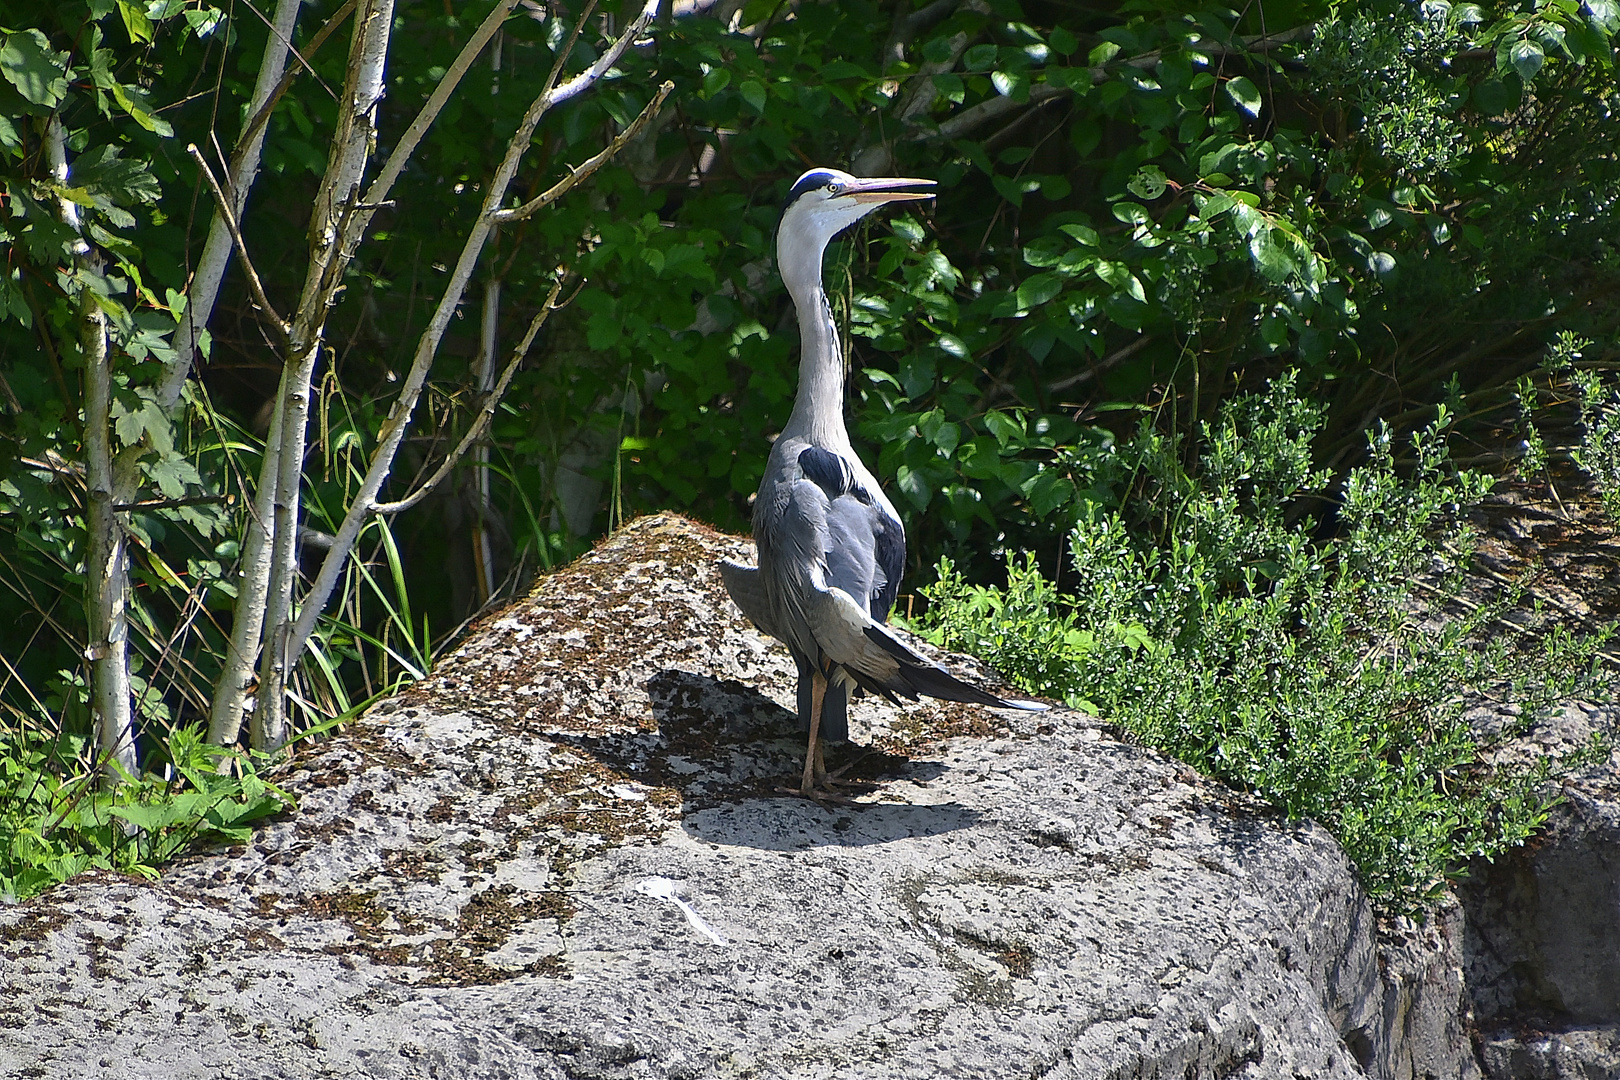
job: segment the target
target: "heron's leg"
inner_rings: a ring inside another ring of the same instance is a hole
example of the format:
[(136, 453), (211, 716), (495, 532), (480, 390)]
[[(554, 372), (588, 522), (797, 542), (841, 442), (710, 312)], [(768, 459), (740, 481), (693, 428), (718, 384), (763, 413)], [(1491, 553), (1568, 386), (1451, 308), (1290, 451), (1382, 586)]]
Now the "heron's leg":
[(816, 798), (816, 782), (818, 773), (824, 775), (825, 771), (818, 743), (818, 733), (821, 717), (822, 706), (827, 688), (827, 680), (818, 670), (812, 674), (810, 726), (807, 754), (799, 793), (808, 798)]

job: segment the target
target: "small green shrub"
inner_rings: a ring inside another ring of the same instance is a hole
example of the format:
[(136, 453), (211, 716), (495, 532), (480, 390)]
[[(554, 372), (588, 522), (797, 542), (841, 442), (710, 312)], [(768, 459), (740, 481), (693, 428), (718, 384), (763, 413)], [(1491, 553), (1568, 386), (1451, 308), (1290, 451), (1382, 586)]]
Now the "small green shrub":
[[(1331, 537), (1302, 509), (1328, 494), (1329, 474), (1311, 468), (1311, 444), (1322, 416), (1282, 378), (1264, 394), (1235, 400), (1203, 431), (1196, 475), (1184, 468), (1182, 446), (1145, 426), (1097, 470), (1113, 469), (1138, 496), (1113, 513), (1095, 507), (1071, 533), (1073, 572), (1062, 595), (1030, 558), (1009, 559), (1006, 589), (970, 586), (944, 561), (921, 627), (936, 643), (978, 654), (1028, 690), (1058, 697), (1112, 719), (1151, 744), (1297, 818), (1312, 817), (1328, 827), (1354, 861), (1371, 896), (1385, 910), (1418, 912), (1471, 857), (1489, 857), (1529, 837), (1547, 816), (1549, 763), (1491, 763), (1491, 749), (1594, 676), (1593, 656), (1610, 632), (1582, 638), (1555, 627), (1530, 642), (1488, 632), (1517, 594), (1483, 605), (1456, 602), (1469, 538), (1459, 511), (1488, 493), (1490, 479), (1451, 467), (1445, 446), (1446, 413), (1412, 440), (1410, 461), (1398, 463), (1386, 429), (1370, 435), (1371, 462), (1350, 472), (1332, 506), (1337, 519)], [(1471, 706), (1485, 702), (1515, 705), (1516, 729), (1486, 740), (1465, 718)]]
[[(127, 777), (111, 792), (98, 785), (99, 773), (82, 739), (71, 735), (51, 740), (26, 727), (9, 733), (0, 747), (0, 899), (10, 902), (26, 899), (83, 871), (97, 868), (157, 878), (157, 867), (199, 841), (246, 842), (254, 822), (294, 805), (292, 795), (258, 775), (256, 757), (206, 743), (196, 729), (177, 729), (165, 744), (173, 778), (150, 775)], [(222, 771), (227, 762), (235, 771)]]
[[(1620, 386), (1607, 382), (1594, 371), (1571, 366), (1569, 374), (1579, 399), (1583, 441), (1572, 453), (1577, 466), (1590, 477), (1597, 487), (1610, 521), (1620, 523)], [(1580, 348), (1592, 344), (1578, 339), (1568, 343), (1571, 357), (1578, 357)]]

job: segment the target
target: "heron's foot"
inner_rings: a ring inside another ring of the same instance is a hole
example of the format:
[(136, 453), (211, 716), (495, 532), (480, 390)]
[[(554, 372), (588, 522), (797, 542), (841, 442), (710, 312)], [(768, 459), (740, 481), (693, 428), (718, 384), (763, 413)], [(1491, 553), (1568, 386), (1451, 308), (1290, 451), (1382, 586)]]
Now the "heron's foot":
[(810, 800), (820, 805), (858, 805), (855, 799), (837, 792), (817, 786), (811, 786), (789, 787), (784, 785), (777, 788), (778, 793), (799, 796)]

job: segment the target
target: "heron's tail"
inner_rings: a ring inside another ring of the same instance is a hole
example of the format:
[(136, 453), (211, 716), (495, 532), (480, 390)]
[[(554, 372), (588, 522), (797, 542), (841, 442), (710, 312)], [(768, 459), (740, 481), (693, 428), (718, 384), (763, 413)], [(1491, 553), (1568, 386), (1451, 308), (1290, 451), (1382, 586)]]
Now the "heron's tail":
[(1047, 704), (1023, 700), (1007, 700), (958, 679), (942, 667), (922, 656), (888, 633), (883, 626), (872, 625), (865, 628), (865, 635), (897, 661), (900, 666), (894, 681), (899, 684), (883, 688), (913, 699), (920, 695), (951, 701), (977, 704), (995, 708), (1010, 708), (1031, 711), (1041, 711), (1049, 708)]

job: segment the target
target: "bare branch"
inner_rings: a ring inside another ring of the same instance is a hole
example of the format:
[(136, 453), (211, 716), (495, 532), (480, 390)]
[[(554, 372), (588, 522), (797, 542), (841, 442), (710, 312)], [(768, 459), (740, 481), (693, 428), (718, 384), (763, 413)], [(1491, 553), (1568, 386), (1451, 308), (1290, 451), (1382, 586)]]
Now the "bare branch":
[(234, 497), (229, 495), (212, 495), (170, 499), (153, 499), (114, 504), (113, 509), (118, 512), (137, 511), (149, 511), (212, 504), (222, 504), (232, 502)]
[(231, 237), (242, 263), (247, 280), (255, 301), (270, 319), (278, 337), (284, 356), (291, 353), (292, 345), (289, 335), (290, 328), (268, 299), (261, 280), (251, 260), (229, 201), (203, 156), (194, 143), (187, 145), (187, 151), (194, 159), (214, 196), (218, 211)]
[(959, 0), (935, 0), (923, 8), (896, 17), (891, 33), (883, 48), (882, 57), (884, 64), (899, 63), (905, 61), (905, 47), (920, 34), (924, 33), (949, 16), (957, 7)]
[[(186, 291), (186, 303), (173, 339), (174, 355), (166, 364), (159, 392), (159, 403), (166, 413), (171, 413), (178, 407), (186, 380), (190, 376), (200, 342), (212, 314), (233, 247), (221, 217), (212, 214), (206, 242)], [(277, 0), (274, 16), (274, 31), (267, 38), (248, 108), (250, 112), (260, 110), (285, 72), (289, 39), (296, 24), (302, 0)], [(233, 154), (226, 181), (229, 185), (233, 211), (240, 217), (245, 209), (248, 195), (258, 171), (265, 132), (262, 125), (256, 130), (243, 133)]]
[(296, 58), (298, 62), (334, 100), (337, 100), (337, 94), (315, 70), (305, 58), (292, 44), (289, 35), (251, 4), (247, 4), (248, 9), (263, 21), (273, 37), (278, 39), (285, 50)]
[(1087, 382), (1121, 363), (1154, 340), (1154, 336), (1150, 334), (1142, 334), (1129, 343), (1118, 349), (1083, 371), (1048, 384), (1048, 392), (1059, 392)]
[(650, 23), (656, 11), (658, 0), (649, 0), (642, 12), (598, 60), (583, 72), (549, 92), (546, 103), (547, 110), (572, 98), (587, 89), (606, 75), (635, 38), (639, 37)]
[(665, 81), (659, 88), (654, 97), (629, 126), (617, 136), (601, 151), (585, 162), (567, 177), (531, 201), (515, 208), (496, 211), (492, 216), (494, 221), (501, 224), (524, 219), (548, 205), (591, 176), (618, 153), (625, 144), (637, 137), (658, 112), (664, 101), (674, 88), (673, 81)]
[(379, 515), (395, 514), (412, 508), (435, 489), (482, 436), (538, 332), (556, 307), (564, 281), (560, 278), (537, 314), (533, 318), (523, 339), (514, 349), (511, 357), (493, 389), (488, 394), (477, 418), (457, 446), (446, 458), (432, 476), (410, 495), (395, 502), (374, 504), (372, 512)]
[(337, 532), (335, 544), (306, 593), (296, 622), (281, 643), (281, 663), (289, 666), (298, 660), (363, 528), (370, 519), (375, 500), (389, 474), (443, 336), (463, 296), (491, 230), (496, 227), (495, 217), (542, 116), (555, 104), (583, 91), (601, 78), (634, 39), (642, 34), (655, 16), (660, 0), (647, 0), (638, 16), (588, 70), (556, 89), (536, 97), (522, 118), (488, 187), (481, 210), (468, 235), (441, 299), (418, 341), (416, 351), (397, 398), (381, 430), (365, 476)]
[[(231, 161), (231, 174), (236, 174), (246, 153), (253, 140), (267, 123), (279, 102), (298, 74), (298, 70), (287, 70), (264, 102), (251, 117), (238, 141), (238, 148)], [(328, 39), (354, 11), (358, 0), (347, 0), (344, 4), (330, 17), (309, 43), (304, 54), (289, 48), (299, 59), (305, 68), (309, 67), (304, 55), (313, 56)]]
[(556, 54), (553, 65), (542, 87), (541, 96), (549, 94), (556, 85), (568, 58), (571, 54), (590, 17), (595, 10), (598, 0), (590, 0), (577, 19), (568, 39), (561, 50)]
[(464, 46), (398, 142), (376, 178), (369, 186), (363, 201), (374, 206), (384, 202), (389, 191), (455, 89), (489, 41), (501, 27), (517, 0), (501, 0), (480, 25)]

